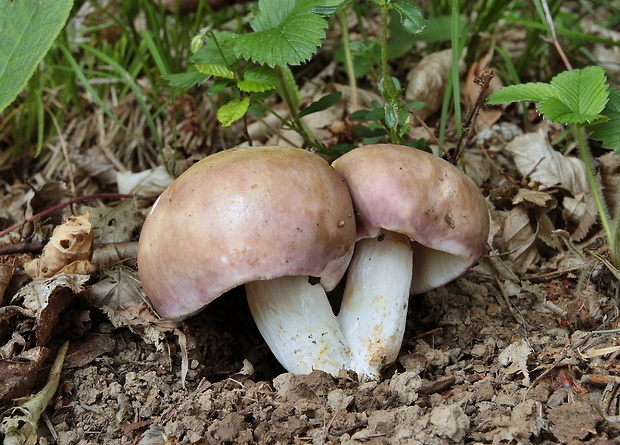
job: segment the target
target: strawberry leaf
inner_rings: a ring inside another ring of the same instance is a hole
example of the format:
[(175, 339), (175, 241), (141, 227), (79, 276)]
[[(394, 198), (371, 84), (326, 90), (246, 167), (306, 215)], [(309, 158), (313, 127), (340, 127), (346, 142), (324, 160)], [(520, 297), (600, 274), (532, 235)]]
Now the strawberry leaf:
[(550, 110), (551, 114), (545, 115), (548, 119), (560, 123), (590, 123), (601, 118), (601, 114), (606, 104), (608, 97), (608, 88), (604, 69), (597, 66), (592, 66), (584, 69), (565, 71), (555, 76), (551, 81), (551, 86), (557, 90), (562, 101), (568, 108), (570, 112), (558, 110)]
[(277, 76), (273, 69), (263, 67), (249, 70), (244, 73), (244, 79), (237, 84), (239, 89), (246, 92), (262, 92), (275, 89), (279, 84)]
[(558, 97), (558, 93), (550, 84), (544, 83), (526, 83), (524, 84), (514, 85), (501, 88), (493, 93), (486, 102), (492, 105), (498, 105), (504, 103), (523, 101), (527, 101), (538, 102), (551, 97)]
[(239, 36), (233, 43), (237, 56), (257, 63), (271, 66), (282, 65), (296, 65), (310, 58), (319, 46), (324, 35), (324, 30), (327, 26), (327, 20), (310, 11), (320, 3), (315, 0), (258, 0), (259, 12), (251, 24), (255, 32)]
[(251, 100), (247, 97), (241, 100), (239, 99), (234, 99), (230, 101), (226, 104), (220, 107), (217, 112), (217, 118), (224, 127), (230, 126), (233, 123), (244, 116), (248, 109)]
[(602, 141), (602, 145), (608, 149), (614, 149), (618, 155), (620, 151), (620, 90), (616, 89), (609, 89), (609, 99), (602, 113), (606, 120), (589, 126), (592, 131), (591, 138)]
[(201, 63), (195, 65), (195, 68), (201, 73), (206, 75), (219, 77), (227, 79), (235, 79), (235, 73), (231, 69), (224, 65), (212, 63), (207, 63), (203, 64)]
[(566, 71), (559, 74), (552, 79), (550, 84), (540, 83), (529, 83), (505, 87), (500, 89), (491, 95), (488, 100), (488, 104), (497, 104), (524, 100), (538, 103), (538, 110), (548, 119), (557, 123), (566, 124), (588, 124), (603, 118), (602, 113), (607, 101), (609, 93), (604, 70), (600, 67), (593, 66), (583, 69)]

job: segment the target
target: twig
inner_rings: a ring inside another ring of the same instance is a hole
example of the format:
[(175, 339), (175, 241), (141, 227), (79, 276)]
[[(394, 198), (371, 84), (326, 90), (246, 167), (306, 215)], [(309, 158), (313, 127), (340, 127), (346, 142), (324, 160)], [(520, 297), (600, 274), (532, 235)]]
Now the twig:
[(76, 198), (66, 202), (57, 205), (36, 214), (19, 223), (13, 225), (4, 230), (0, 231), (0, 237), (17, 229), (30, 222), (48, 215), (68, 206), (89, 199), (111, 198), (120, 199), (130, 199), (136, 197), (135, 195), (131, 194), (107, 193), (101, 193), (99, 194), (94, 194)]
[(476, 119), (477, 119), (490, 83), (494, 76), (493, 71), (485, 69), (474, 79), (474, 83), (480, 86), (478, 97), (473, 107), (471, 108), (463, 125), (463, 131), (460, 137), (455, 151), (449, 160), (454, 166), (458, 162), (465, 147), (472, 137)]
[(4, 246), (0, 246), (0, 255), (13, 255), (25, 253), (39, 253), (43, 250), (44, 244), (40, 243), (18, 243)]
[(556, 31), (552, 16), (548, 5), (547, 0), (540, 0), (551, 35), (551, 41), (567, 69), (571, 70), (572, 67), (559, 42)]
[(431, 129), (422, 118), (418, 115), (416, 111), (411, 107), (403, 100), (401, 100), (401, 103), (409, 112), (416, 120), (426, 131), (435, 144), (437, 144), (446, 157), (449, 158), (450, 156), (449, 152), (443, 146), (439, 140)]

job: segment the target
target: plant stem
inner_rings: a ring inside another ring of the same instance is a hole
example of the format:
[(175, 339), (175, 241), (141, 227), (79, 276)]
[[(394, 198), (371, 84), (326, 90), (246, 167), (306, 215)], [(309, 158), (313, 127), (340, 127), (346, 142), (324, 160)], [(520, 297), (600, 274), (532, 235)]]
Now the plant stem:
[(284, 66), (276, 66), (276, 71), (279, 81), (278, 92), (286, 104), (290, 114), (290, 126), (301, 135), (307, 145), (319, 150), (324, 148), (302, 118), (295, 117), (299, 111), (299, 94), (293, 81), (291, 81), (292, 75), (288, 67)]
[(383, 84), (388, 97), (392, 98), (394, 95), (394, 90), (393, 85), (389, 76), (388, 67), (388, 23), (390, 7), (389, 3), (387, 1), (386, 4), (381, 5), (381, 35), (380, 39), (381, 57), (381, 65)]
[(350, 39), (346, 13), (342, 10), (337, 13), (342, 35), (342, 42), (345, 60), (345, 68), (349, 79), (350, 93), (350, 113), (358, 110), (358, 97), (356, 80), (350, 44)]
[(575, 124), (574, 127), (578, 143), (580, 154), (585, 167), (587, 180), (596, 205), (600, 220), (605, 232), (609, 246), (610, 256), (613, 264), (617, 267), (620, 263), (619, 259), (617, 258), (616, 251), (615, 235), (618, 231), (611, 228), (608, 214), (602, 194), (595, 177), (593, 166), (591, 153), (585, 137), (584, 125)]

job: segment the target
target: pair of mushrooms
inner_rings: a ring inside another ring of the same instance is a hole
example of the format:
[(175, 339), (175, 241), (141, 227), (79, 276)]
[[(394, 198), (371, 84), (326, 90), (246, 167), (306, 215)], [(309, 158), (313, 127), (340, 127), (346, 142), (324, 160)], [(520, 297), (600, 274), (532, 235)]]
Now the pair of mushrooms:
[[(379, 378), (383, 367), (395, 361), (403, 339), (409, 295), (423, 292), (447, 283), (469, 269), (485, 249), (490, 224), (485, 202), (476, 185), (459, 169), (437, 157), (412, 148), (385, 144), (359, 147), (339, 158), (332, 166), (315, 154), (292, 147), (249, 147), (220, 152), (199, 161), (178, 178), (157, 200), (146, 220), (140, 237), (138, 261), (140, 279), (154, 308), (163, 318), (184, 319), (232, 288), (245, 284), (249, 307), (261, 333), (278, 360), (290, 373), (303, 374), (319, 369), (336, 376), (341, 369), (355, 370), (361, 378)], [(349, 270), (340, 311), (336, 317), (326, 296)]]

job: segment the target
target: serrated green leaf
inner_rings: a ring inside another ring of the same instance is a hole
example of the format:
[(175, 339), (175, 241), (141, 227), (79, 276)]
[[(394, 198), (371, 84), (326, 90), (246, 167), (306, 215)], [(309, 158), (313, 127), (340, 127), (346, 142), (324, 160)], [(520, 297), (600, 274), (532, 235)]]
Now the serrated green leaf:
[(324, 30), (327, 26), (327, 21), (310, 10), (318, 4), (316, 0), (258, 0), (259, 12), (251, 24), (255, 32), (240, 36), (233, 43), (237, 56), (262, 64), (271, 66), (282, 65), (296, 65), (310, 58), (319, 46), (324, 35)]
[(322, 111), (336, 104), (343, 94), (339, 92), (335, 92), (329, 94), (322, 97), (318, 100), (310, 104), (300, 112), (296, 115), (296, 119), (301, 118), (310, 114)]
[(194, 66), (200, 73), (207, 75), (219, 77), (227, 79), (235, 79), (235, 73), (231, 69), (224, 65), (213, 63), (201, 63)]
[(13, 101), (19, 92), (23, 89), (38, 65), (50, 48), (66, 22), (73, 4), (73, 0), (17, 0), (13, 1), (5, 0), (0, 0), (0, 112)]
[(509, 86), (501, 88), (490, 95), (487, 101), (488, 104), (495, 105), (512, 102), (525, 101), (529, 101), (538, 102), (548, 98), (558, 97), (558, 93), (550, 84), (544, 83), (532, 83), (534, 82)]
[(352, 0), (323, 0), (320, 5), (314, 6), (309, 10), (314, 13), (325, 17), (330, 16), (336, 14), (340, 10), (344, 8)]
[(555, 88), (558, 92), (558, 96), (568, 107), (571, 111), (570, 122), (559, 121), (547, 116), (550, 119), (560, 123), (589, 123), (601, 118), (600, 114), (605, 107), (608, 97), (608, 88), (604, 69), (597, 66), (592, 66), (584, 69), (569, 70), (560, 73), (551, 80), (551, 86)]
[(220, 123), (225, 127), (229, 126), (236, 121), (242, 118), (246, 113), (250, 104), (250, 99), (246, 97), (242, 100), (236, 99), (231, 100), (226, 104), (220, 107), (217, 112), (217, 118)]
[(588, 121), (594, 121), (599, 119), (601, 115), (585, 115), (580, 113), (576, 113), (567, 103), (557, 98), (548, 98), (541, 101), (537, 106), (538, 111), (551, 121), (562, 124), (573, 124), (582, 123)]
[(273, 69), (263, 67), (249, 70), (244, 73), (244, 79), (237, 84), (239, 89), (246, 92), (262, 92), (275, 89), (279, 83), (278, 78)]
[(405, 30), (412, 34), (417, 34), (423, 31), (429, 23), (424, 18), (421, 9), (412, 3), (396, 2), (391, 5), (395, 10), (399, 12), (401, 20), (401, 24)]
[(592, 131), (591, 138), (602, 141), (603, 147), (616, 150), (616, 154), (620, 148), (620, 90), (611, 88), (609, 91), (609, 99), (605, 108), (601, 114), (608, 120), (588, 126)]

